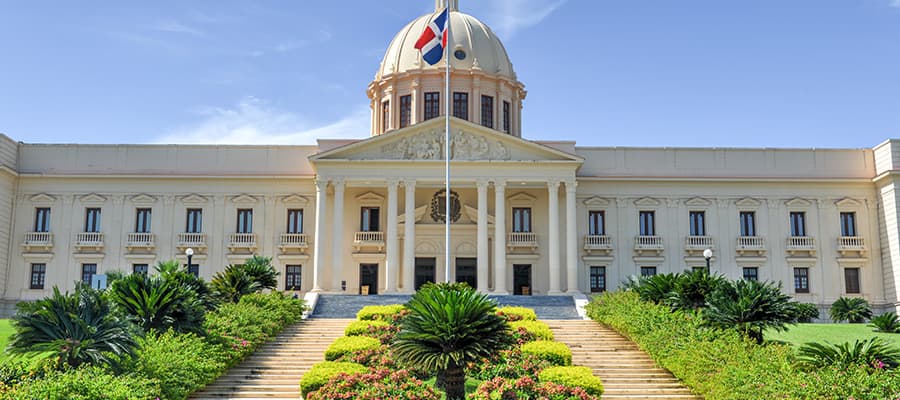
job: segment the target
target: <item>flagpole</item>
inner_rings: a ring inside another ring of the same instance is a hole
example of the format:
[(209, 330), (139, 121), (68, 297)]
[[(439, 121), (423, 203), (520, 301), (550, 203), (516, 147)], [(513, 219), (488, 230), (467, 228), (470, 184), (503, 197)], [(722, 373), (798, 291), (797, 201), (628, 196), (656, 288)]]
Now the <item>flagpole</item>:
[(450, 17), (451, 13), (450, 8), (450, 0), (446, 0), (445, 5), (447, 12), (446, 26), (447, 42), (445, 48), (445, 61), (446, 65), (445, 76), (445, 91), (446, 95), (445, 106), (446, 121), (445, 132), (445, 215), (445, 282), (449, 284), (450, 280), (450, 210), (451, 193), (450, 188), (450, 119), (452, 96), (450, 92), (450, 48), (451, 30)]

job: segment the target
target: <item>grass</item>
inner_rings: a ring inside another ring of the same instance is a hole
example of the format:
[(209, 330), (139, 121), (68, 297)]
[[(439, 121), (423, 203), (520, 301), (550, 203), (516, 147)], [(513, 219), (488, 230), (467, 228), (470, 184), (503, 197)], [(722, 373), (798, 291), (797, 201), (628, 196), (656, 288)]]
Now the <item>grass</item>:
[(808, 342), (829, 342), (834, 344), (864, 339), (877, 336), (892, 344), (900, 349), (900, 334), (875, 332), (866, 324), (823, 324), (806, 323), (790, 326), (787, 332), (776, 332), (772, 330), (767, 330), (764, 335), (767, 340), (784, 342), (796, 347)]
[[(465, 386), (465, 390), (466, 394), (474, 393), (482, 382), (482, 381), (472, 378), (466, 378)], [(432, 377), (432, 378), (424, 382), (428, 385), (434, 386), (436, 382), (436, 377)], [(436, 389), (441, 395), (441, 400), (446, 399), (445, 394), (440, 389)]]
[(14, 331), (11, 325), (10, 320), (6, 319), (0, 319), (0, 352), (1, 354), (4, 350), (11, 334), (15, 332)]

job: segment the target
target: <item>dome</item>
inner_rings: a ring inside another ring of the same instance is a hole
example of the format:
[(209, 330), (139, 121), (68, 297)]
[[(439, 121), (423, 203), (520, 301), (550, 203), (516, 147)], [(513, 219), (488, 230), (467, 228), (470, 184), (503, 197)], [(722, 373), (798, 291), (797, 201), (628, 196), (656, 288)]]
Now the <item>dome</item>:
[[(454, 69), (469, 70), (480, 70), (488, 74), (501, 76), (516, 81), (515, 72), (504, 47), (498, 37), (489, 27), (473, 16), (457, 11), (455, 6), (451, 6), (450, 58)], [(376, 75), (376, 80), (392, 75), (414, 70), (444, 69), (442, 62), (432, 66), (423, 61), (419, 51), (414, 46), (426, 26), (436, 14), (426, 14), (416, 19), (402, 28), (392, 41)]]

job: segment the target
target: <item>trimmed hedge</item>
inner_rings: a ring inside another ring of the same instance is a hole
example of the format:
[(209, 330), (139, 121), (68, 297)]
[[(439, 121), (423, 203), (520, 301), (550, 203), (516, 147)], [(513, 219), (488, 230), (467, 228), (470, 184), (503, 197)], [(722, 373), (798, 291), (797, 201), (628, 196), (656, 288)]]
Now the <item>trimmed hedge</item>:
[(369, 333), (369, 327), (386, 327), (391, 325), (389, 323), (381, 320), (366, 320), (364, 321), (355, 321), (350, 323), (347, 327), (344, 332), (345, 336), (367, 336)]
[(527, 343), (521, 346), (521, 350), (523, 354), (532, 354), (543, 360), (545, 360), (556, 366), (568, 366), (572, 364), (572, 353), (568, 346), (559, 342), (540, 340)]
[(806, 372), (795, 367), (796, 358), (790, 347), (777, 344), (757, 345), (754, 341), (742, 337), (734, 330), (721, 331), (703, 327), (703, 321), (694, 314), (671, 310), (667, 307), (641, 301), (635, 292), (617, 292), (600, 294), (588, 305), (587, 310), (590, 317), (611, 327), (634, 341), (663, 367), (668, 369), (694, 391), (708, 400), (725, 399), (769, 399), (780, 398), (803, 399), (824, 399), (853, 398), (857, 400), (872, 399), (900, 398), (900, 372), (861, 366), (847, 369), (827, 368)]
[(512, 331), (516, 331), (520, 328), (524, 328), (529, 333), (534, 336), (535, 340), (539, 340), (552, 341), (554, 338), (552, 331), (546, 323), (539, 321), (521, 320), (508, 323)]
[(590, 368), (581, 366), (556, 366), (547, 368), (540, 372), (539, 379), (542, 382), (551, 382), (574, 388), (582, 388), (589, 394), (599, 397), (603, 392), (603, 386), (601, 380), (595, 376)]
[(377, 339), (364, 336), (345, 336), (337, 339), (325, 350), (325, 359), (328, 361), (333, 361), (345, 355), (346, 355), (365, 350), (376, 349), (381, 346), (381, 342)]
[(363, 307), (357, 314), (357, 319), (363, 321), (375, 320), (386, 321), (391, 321), (401, 315), (405, 309), (405, 306), (401, 304), (395, 304), (393, 305), (376, 305)]
[(342, 373), (351, 374), (363, 373), (368, 371), (367, 367), (359, 364), (347, 362), (340, 362), (326, 361), (313, 365), (311, 369), (302, 376), (300, 384), (300, 389), (302, 396), (308, 394), (317, 390), (326, 384), (334, 377)]
[(506, 306), (502, 307), (498, 307), (496, 314), (511, 322), (516, 321), (536, 321), (537, 317), (535, 311), (532, 309), (524, 307), (512, 306)]

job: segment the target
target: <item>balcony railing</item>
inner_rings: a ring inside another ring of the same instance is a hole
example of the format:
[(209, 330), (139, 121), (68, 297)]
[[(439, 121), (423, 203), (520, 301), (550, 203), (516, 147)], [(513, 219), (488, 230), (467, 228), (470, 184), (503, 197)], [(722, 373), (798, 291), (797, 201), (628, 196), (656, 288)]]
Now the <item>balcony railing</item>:
[(229, 249), (233, 252), (241, 250), (250, 251), (254, 251), (257, 247), (257, 241), (255, 233), (232, 233), (229, 238)]
[(613, 248), (613, 242), (611, 237), (607, 235), (586, 235), (584, 238), (584, 249), (590, 252), (593, 251), (599, 251), (608, 253), (612, 252)]
[(712, 248), (714, 245), (714, 241), (713, 237), (709, 236), (687, 236), (685, 242), (686, 249), (695, 250), (704, 250), (708, 248)]
[(103, 249), (104, 245), (103, 239), (104, 237), (103, 233), (95, 232), (80, 232), (76, 234), (74, 247), (78, 251), (99, 251)]
[(131, 250), (143, 248), (144, 249), (151, 249), (155, 247), (155, 235), (151, 233), (128, 233), (126, 241), (126, 247)]
[(365, 248), (374, 248), (380, 251), (384, 251), (385, 243), (384, 232), (378, 231), (366, 231), (364, 232), (356, 232), (354, 236), (354, 245), (357, 251), (359, 251)]
[(837, 238), (837, 250), (842, 256), (848, 253), (855, 252), (863, 257), (867, 249), (864, 238), (859, 236), (842, 236)]
[(658, 255), (662, 253), (664, 249), (663, 240), (662, 236), (650, 235), (640, 235), (635, 237), (635, 251), (639, 253), (650, 252), (654, 252)]
[(815, 246), (815, 238), (808, 236), (791, 236), (786, 239), (786, 249), (789, 254), (794, 254), (800, 252), (808, 252), (810, 255), (814, 255), (816, 249)]
[(525, 248), (529, 248), (533, 250), (538, 247), (537, 238), (536, 234), (532, 232), (509, 232), (507, 235), (507, 245), (508, 249)]
[(284, 233), (280, 235), (279, 246), (282, 252), (295, 251), (305, 251), (309, 246), (307, 234), (299, 233)]
[(26, 252), (34, 251), (40, 249), (46, 251), (52, 250), (53, 245), (53, 235), (49, 232), (28, 232), (24, 234), (23, 249)]
[(749, 252), (760, 254), (764, 253), (766, 250), (764, 237), (756, 236), (739, 236), (736, 240), (736, 251), (739, 255), (743, 255)]
[(206, 233), (178, 233), (178, 242), (177, 246), (180, 253), (183, 253), (187, 248), (191, 248), (196, 252), (204, 252), (207, 246), (206, 241)]

